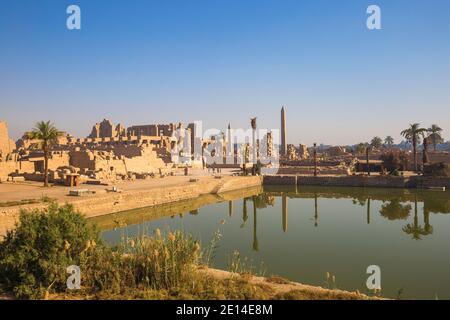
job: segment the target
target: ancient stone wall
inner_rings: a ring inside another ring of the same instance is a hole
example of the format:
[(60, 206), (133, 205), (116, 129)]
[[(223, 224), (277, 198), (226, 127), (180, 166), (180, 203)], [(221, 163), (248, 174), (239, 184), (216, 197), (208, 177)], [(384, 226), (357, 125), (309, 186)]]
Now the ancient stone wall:
[(95, 157), (93, 153), (89, 151), (71, 151), (70, 154), (70, 165), (81, 169), (94, 170), (95, 168)]
[(156, 125), (141, 125), (137, 126), (132, 126), (127, 129), (127, 133), (128, 135), (137, 136), (142, 136), (140, 135), (147, 136), (159, 136), (158, 126)]
[(7, 155), (11, 153), (15, 148), (15, 144), (13, 140), (9, 138), (7, 122), (1, 121), (0, 122), (0, 161), (6, 161), (6, 159)]
[(95, 124), (92, 129), (91, 134), (87, 137), (90, 138), (96, 139), (101, 138), (111, 138), (124, 136), (126, 135), (126, 131), (124, 126), (119, 123), (116, 127), (110, 120), (106, 119), (105, 118), (102, 122), (98, 123)]
[(422, 177), (424, 176), (404, 177), (382, 176), (328, 176), (315, 176), (277, 175), (265, 176), (263, 180), (264, 185), (291, 185), (296, 183), (300, 186), (304, 185), (317, 186), (331, 186), (354, 187), (369, 187), (392, 188), (434, 188), (443, 187), (450, 188), (450, 178)]

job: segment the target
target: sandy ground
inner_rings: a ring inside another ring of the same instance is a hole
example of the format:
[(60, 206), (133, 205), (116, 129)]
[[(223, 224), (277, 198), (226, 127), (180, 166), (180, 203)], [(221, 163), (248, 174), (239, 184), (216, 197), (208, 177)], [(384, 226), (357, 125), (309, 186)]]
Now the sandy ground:
[[(201, 170), (197, 170), (186, 176), (180, 175), (152, 178), (144, 180), (122, 181), (107, 185), (98, 185), (82, 184), (73, 188), (58, 185), (45, 188), (42, 183), (34, 182), (12, 182), (0, 183), (0, 236), (5, 235), (7, 231), (13, 228), (18, 219), (21, 210), (40, 210), (48, 206), (47, 202), (42, 201), (44, 197), (55, 200), (60, 204), (69, 203), (73, 205), (88, 218), (141, 208), (196, 198), (204, 194), (214, 194), (253, 186), (260, 183), (259, 177), (232, 177), (234, 170), (222, 170), (219, 174)], [(73, 189), (86, 189), (95, 193), (82, 196), (69, 196), (69, 191)], [(111, 191), (114, 186), (122, 192), (106, 192)], [(34, 200), (27, 203), (20, 203), (19, 200)], [(221, 179), (217, 179), (219, 175)]]
[[(150, 190), (154, 188), (158, 188), (183, 185), (188, 184), (191, 178), (208, 179), (213, 177), (212, 172), (208, 173), (207, 171), (199, 170), (193, 170), (189, 176), (180, 175), (161, 178), (156, 178), (145, 180), (123, 181), (112, 183), (108, 186), (102, 185), (94, 185), (82, 184), (77, 187), (53, 186), (45, 188), (41, 182), (34, 182), (30, 181), (13, 183), (11, 182), (0, 183), (0, 202), (17, 201), (27, 199), (40, 199), (45, 196), (58, 200), (58, 202), (71, 201), (75, 198), (67, 195), (71, 189), (79, 189), (100, 190), (111, 189), (113, 185), (124, 191), (131, 191)], [(214, 175), (230, 175), (234, 173), (234, 170), (222, 170), (221, 174)]]

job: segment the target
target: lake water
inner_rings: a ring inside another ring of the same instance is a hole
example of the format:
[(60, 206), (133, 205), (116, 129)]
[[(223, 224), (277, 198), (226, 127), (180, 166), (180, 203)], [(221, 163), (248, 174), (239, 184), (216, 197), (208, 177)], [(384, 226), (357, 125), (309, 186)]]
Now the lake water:
[(310, 187), (287, 188), (279, 187), (269, 187), (264, 189), (256, 188), (220, 197), (209, 195), (192, 201), (149, 209), (143, 209), (100, 217), (93, 220), (103, 231), (102, 238), (111, 245), (118, 243), (124, 236), (133, 237), (143, 233), (153, 233), (154, 229), (183, 229), (198, 238), (206, 246), (218, 229), (222, 235), (215, 256), (214, 267), (226, 269), (232, 252), (238, 250), (242, 257), (247, 257), (259, 271), (261, 263), (266, 274), (274, 274), (302, 283), (327, 287), (334, 286), (326, 281), (326, 272), (335, 276), (337, 289), (357, 290), (366, 294), (367, 266), (376, 265), (381, 268), (382, 295), (386, 297), (408, 299), (450, 299), (450, 214), (450, 192), (419, 190)]

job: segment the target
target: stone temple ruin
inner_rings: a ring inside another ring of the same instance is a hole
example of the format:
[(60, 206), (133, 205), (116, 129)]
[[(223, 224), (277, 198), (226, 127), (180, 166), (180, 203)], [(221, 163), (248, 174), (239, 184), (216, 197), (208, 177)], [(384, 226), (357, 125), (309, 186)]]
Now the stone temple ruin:
[[(65, 181), (67, 175), (77, 176), (78, 180), (93, 180), (98, 182), (113, 181), (148, 177), (156, 175), (164, 175), (171, 174), (177, 169), (178, 165), (172, 162), (172, 151), (180, 142), (181, 137), (175, 138), (172, 134), (175, 130), (182, 128), (182, 124), (164, 124), (125, 127), (121, 124), (114, 125), (111, 121), (105, 119), (101, 122), (94, 125), (91, 132), (87, 138), (76, 138), (67, 134), (59, 138), (50, 151), (49, 167), (50, 181)], [(25, 135), (15, 143), (9, 137), (6, 122), (0, 122), (0, 181), (11, 180), (28, 180), (43, 181), (44, 163), (44, 156), (43, 152), (33, 147), (37, 141), (31, 141)], [(190, 124), (186, 129), (193, 128)], [(183, 139), (189, 139), (189, 135)]]

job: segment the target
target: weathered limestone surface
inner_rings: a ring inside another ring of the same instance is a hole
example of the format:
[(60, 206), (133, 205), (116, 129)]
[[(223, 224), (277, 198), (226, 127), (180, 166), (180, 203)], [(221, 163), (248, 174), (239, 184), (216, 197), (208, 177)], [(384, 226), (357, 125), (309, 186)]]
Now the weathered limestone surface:
[(296, 185), (297, 183), (297, 176), (295, 175), (271, 175), (269, 176), (264, 176), (263, 180), (263, 184), (266, 185)]
[(15, 144), (13, 140), (9, 137), (8, 131), (8, 127), (5, 121), (0, 121), (0, 161), (5, 160), (7, 155), (12, 152), (15, 148)]

